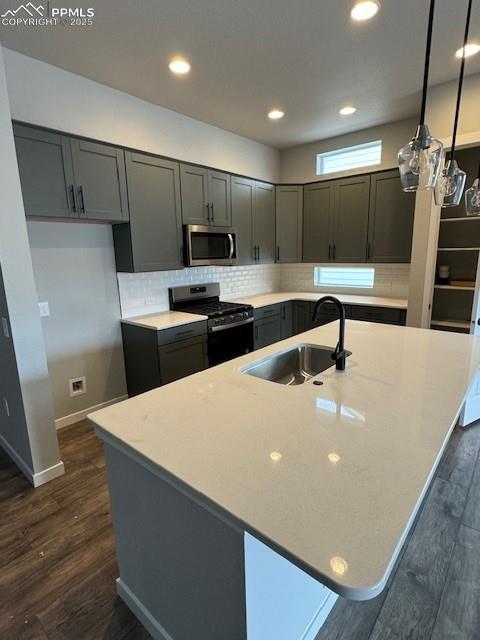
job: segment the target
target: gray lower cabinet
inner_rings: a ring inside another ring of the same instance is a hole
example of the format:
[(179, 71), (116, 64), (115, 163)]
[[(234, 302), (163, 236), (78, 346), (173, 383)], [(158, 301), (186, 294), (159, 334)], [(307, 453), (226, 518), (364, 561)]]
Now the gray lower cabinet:
[(267, 183), (255, 182), (254, 203), (253, 228), (253, 233), (254, 253), (256, 257), (256, 262), (261, 263), (275, 263), (275, 189), (273, 185)]
[(138, 272), (183, 269), (182, 227), (180, 193), (180, 177), (179, 164), (158, 157), (126, 151), (126, 166), (130, 211), (130, 223), (114, 225), (113, 230), (117, 271)]
[(70, 144), (70, 139), (65, 136), (45, 130), (14, 124), (14, 134), (20, 179), (26, 216), (58, 217), (62, 218), (77, 217), (77, 213), (74, 205), (74, 180)]
[(79, 217), (96, 220), (115, 221), (127, 221), (129, 218), (125, 168), (124, 150), (116, 147), (79, 139), (72, 139), (71, 144), (76, 194), (76, 205)]
[(305, 185), (303, 190), (304, 196), (303, 219), (303, 262), (328, 262), (332, 256), (331, 240), (334, 211), (334, 182), (324, 182)]
[(253, 243), (253, 214), (254, 200), (255, 182), (247, 178), (232, 176), (232, 223), (237, 232), (237, 264), (242, 265), (249, 265), (255, 263), (255, 257)]
[(378, 307), (363, 305), (350, 305), (347, 316), (350, 319), (373, 322), (378, 322), (386, 324), (405, 325), (406, 323), (406, 310), (386, 307)]
[(411, 193), (406, 193), (402, 191), (398, 170), (389, 171), (371, 175), (367, 261), (377, 263), (409, 263), (411, 255), (415, 202), (415, 195)]
[(207, 337), (207, 328), (206, 321), (200, 321), (191, 324), (159, 331), (153, 329), (122, 323), (122, 332), (128, 395), (134, 396), (173, 381), (208, 368)]
[(301, 261), (302, 249), (302, 222), (303, 200), (303, 188), (300, 186), (276, 186), (276, 261), (279, 263), (296, 263)]
[(293, 302), (291, 301), (280, 304), (281, 316), (281, 340), (291, 337), (293, 334)]
[(281, 305), (277, 304), (259, 308), (254, 310), (254, 316), (255, 320), (254, 329), (254, 346), (256, 350), (279, 341), (282, 339), (282, 322)]
[(312, 326), (311, 320), (312, 316), (311, 303), (306, 301), (295, 300), (297, 301), (293, 301), (293, 334), (296, 335), (305, 331), (309, 330)]
[(231, 204), (231, 178), (230, 174), (191, 165), (181, 164), (181, 182), (182, 216), (184, 224), (220, 226), (231, 226), (232, 217)]
[(338, 180), (335, 184), (335, 194), (334, 217), (332, 244), (332, 259), (339, 263), (366, 262), (366, 255), (369, 208), (370, 175)]

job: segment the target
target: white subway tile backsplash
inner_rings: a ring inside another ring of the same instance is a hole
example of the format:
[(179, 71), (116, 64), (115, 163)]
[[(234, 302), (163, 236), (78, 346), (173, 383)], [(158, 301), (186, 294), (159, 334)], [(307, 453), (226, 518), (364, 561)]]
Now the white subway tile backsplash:
[[(224, 298), (254, 295), (278, 291), (298, 291), (319, 292), (328, 291), (328, 288), (320, 288), (313, 285), (313, 264), (302, 263), (279, 265), (258, 265), (231, 267), (198, 267), (172, 271), (144, 273), (137, 274), (117, 273), (118, 279), (122, 318), (169, 310), (168, 287), (216, 281), (220, 282), (221, 294)], [(344, 290), (345, 293), (376, 295), (386, 297), (408, 298), (408, 293), (410, 265), (392, 265), (380, 264), (375, 266), (375, 288), (364, 291), (359, 289)]]

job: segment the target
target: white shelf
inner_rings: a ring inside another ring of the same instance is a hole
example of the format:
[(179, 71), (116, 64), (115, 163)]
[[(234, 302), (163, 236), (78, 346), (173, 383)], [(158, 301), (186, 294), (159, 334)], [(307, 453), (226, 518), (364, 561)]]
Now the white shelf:
[(475, 287), (473, 286), (462, 286), (444, 285), (440, 285), (436, 284), (437, 285), (434, 285), (435, 289), (448, 290), (469, 291), (475, 291)]
[(443, 222), (452, 222), (465, 221), (476, 220), (480, 220), (480, 215), (478, 216), (465, 216), (459, 217), (445, 218), (441, 218), (440, 221)]
[(480, 247), (438, 247), (438, 251), (480, 251)]
[(446, 320), (448, 319), (441, 320), (437, 320), (431, 319), (431, 326), (440, 326), (448, 328), (459, 329), (470, 329), (470, 322), (466, 321), (458, 320)]

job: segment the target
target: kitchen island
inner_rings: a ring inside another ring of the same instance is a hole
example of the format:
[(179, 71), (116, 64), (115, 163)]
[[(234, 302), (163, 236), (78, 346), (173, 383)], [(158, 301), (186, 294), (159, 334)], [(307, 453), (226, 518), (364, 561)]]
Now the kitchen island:
[(105, 445), (120, 574), (118, 592), (155, 638), (188, 639), (313, 640), (338, 594), (358, 601), (375, 597), (384, 587), (426, 491), (480, 365), (480, 340), (476, 337), (347, 320), (345, 347), (351, 352), (344, 373), (332, 367), (300, 386), (286, 386), (252, 376), (245, 371), (251, 364), (300, 344), (336, 346), (338, 326), (332, 323), (107, 408), (89, 416)]

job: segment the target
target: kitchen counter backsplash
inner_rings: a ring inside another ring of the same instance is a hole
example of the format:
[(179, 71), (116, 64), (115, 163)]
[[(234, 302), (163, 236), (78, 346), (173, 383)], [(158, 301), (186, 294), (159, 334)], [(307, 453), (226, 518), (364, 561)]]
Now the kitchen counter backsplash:
[[(313, 264), (302, 263), (298, 264), (240, 266), (234, 267), (198, 267), (172, 271), (141, 273), (136, 274), (118, 273), (118, 281), (122, 318), (160, 312), (169, 309), (168, 287), (190, 285), (206, 282), (220, 282), (221, 296), (227, 298), (248, 296), (280, 291), (304, 291), (321, 293), (330, 291), (327, 287), (321, 288), (313, 286)], [(408, 298), (408, 292), (410, 265), (375, 265), (375, 283), (373, 289), (342, 289), (343, 293), (398, 298)], [(364, 265), (350, 265), (349, 267)]]
[(272, 292), (280, 290), (280, 270), (278, 264), (226, 267), (196, 267), (173, 271), (132, 274), (126, 273), (118, 273), (119, 290), (122, 318), (168, 310), (169, 306), (168, 287), (190, 285), (208, 282), (219, 282), (222, 296), (227, 297), (252, 295)]

